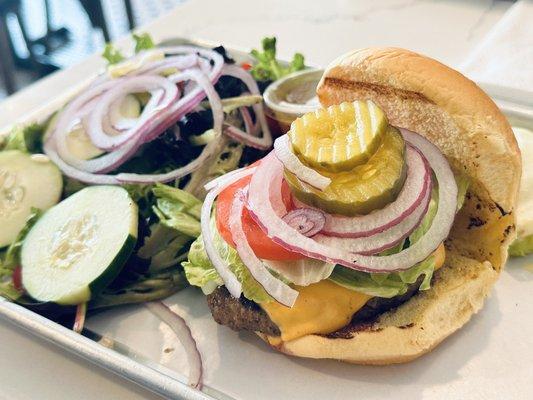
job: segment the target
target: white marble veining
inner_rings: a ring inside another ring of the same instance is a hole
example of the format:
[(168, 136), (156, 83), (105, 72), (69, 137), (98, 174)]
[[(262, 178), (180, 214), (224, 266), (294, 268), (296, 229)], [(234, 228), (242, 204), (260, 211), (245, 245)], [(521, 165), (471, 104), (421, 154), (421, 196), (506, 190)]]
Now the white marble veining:
[[(376, 45), (402, 46), (425, 53), (451, 65), (459, 64), (510, 6), (511, 2), (482, 0), (472, 1), (449, 1), (395, 0), (367, 1), (335, 0), (320, 1), (304, 0), (192, 0), (145, 28), (160, 40), (176, 36), (189, 36), (246, 48), (257, 46), (264, 35), (278, 36), (280, 56), (288, 57), (295, 51), (304, 52), (309, 62), (324, 65), (340, 54), (353, 48)], [(112, 399), (137, 399), (154, 397), (117, 377), (90, 365), (13, 327), (4, 321), (0, 321), (0, 358), (3, 362), (0, 372), (0, 399)], [(78, 65), (42, 80), (0, 103), (0, 127), (8, 125), (94, 74), (103, 64), (96, 54)], [(459, 373), (469, 374), (468, 365)], [(383, 391), (390, 390), (386, 386), (376, 385)], [(486, 390), (490, 389), (488, 380)]]

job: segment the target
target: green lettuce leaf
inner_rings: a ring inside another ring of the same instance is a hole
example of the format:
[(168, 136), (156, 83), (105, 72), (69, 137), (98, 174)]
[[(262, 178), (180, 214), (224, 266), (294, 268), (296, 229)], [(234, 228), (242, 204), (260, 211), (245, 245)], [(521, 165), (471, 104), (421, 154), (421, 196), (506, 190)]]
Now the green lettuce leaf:
[(0, 145), (0, 150), (17, 150), (28, 153), (42, 153), (42, 139), (46, 126), (43, 124), (33, 123), (26, 126), (15, 126)]
[(463, 206), (467, 191), (470, 183), (467, 176), (465, 175), (460, 174), (455, 176), (456, 183), (458, 187), (457, 204), (457, 211), (459, 211), (462, 207)]
[(432, 192), (432, 196), (430, 202), (427, 212), (420, 224), (411, 234), (407, 239), (409, 244), (410, 245), (415, 243), (428, 231), (437, 212), (438, 206), (438, 190), (434, 188)]
[[(272, 298), (268, 295), (260, 284), (254, 279), (249, 271), (238, 256), (237, 251), (225, 242), (216, 229), (216, 224), (213, 217), (210, 223), (214, 233), (214, 244), (216, 249), (222, 258), (241, 283), (244, 296), (248, 299), (258, 303), (262, 303), (272, 301)], [(188, 261), (182, 263), (187, 278), (190, 284), (196, 286), (201, 287), (205, 294), (209, 294), (218, 287), (224, 285), (222, 280), (209, 259), (205, 250), (201, 235), (190, 247)]]
[(138, 34), (133, 33), (132, 37), (135, 42), (135, 46), (134, 50), (136, 54), (144, 50), (146, 50), (151, 49), (155, 47), (155, 45), (151, 37), (148, 33), (144, 33)]
[(195, 238), (200, 235), (200, 215), (202, 204), (196, 197), (185, 191), (171, 186), (161, 184), (157, 184), (153, 187), (152, 192), (156, 198), (153, 210), (159, 219), (162, 225), (189, 236)]
[(337, 265), (329, 279), (343, 287), (374, 296), (386, 298), (391, 298), (406, 293), (410, 284), (416, 283), (420, 276), (424, 275), (424, 279), (420, 287), (420, 291), (429, 289), (435, 266), (434, 260), (434, 256), (430, 256), (425, 260), (419, 263), (407, 270), (399, 273), (381, 274), (371, 274), (353, 270)]
[(42, 214), (41, 210), (33, 208), (30, 215), (28, 217), (25, 225), (22, 229), (17, 236), (15, 240), (8, 248), (5, 254), (5, 256), (2, 262), (2, 267), (8, 269), (12, 271), (16, 266), (20, 264), (20, 251), (24, 240), (26, 236), (30, 230), (41, 216)]
[(19, 233), (15, 241), (11, 244), (0, 258), (0, 295), (15, 301), (23, 294), (14, 288), (12, 281), (12, 275), (16, 267), (20, 265), (20, 252), (24, 239), (30, 230), (43, 213), (38, 209), (32, 209), (32, 212), (29, 216), (24, 227)]
[(282, 66), (276, 58), (276, 37), (265, 37), (262, 41), (262, 52), (254, 48), (251, 52), (252, 57), (256, 59), (256, 63), (250, 70), (251, 74), (256, 80), (263, 81), (275, 81), (293, 72), (305, 69), (305, 63), (304, 56), (297, 52), (288, 66)]
[(124, 60), (125, 56), (112, 44), (111, 43), (107, 43), (102, 54), (102, 57), (107, 60), (108, 64), (110, 65), (117, 64)]
[(521, 238), (518, 238), (513, 242), (509, 248), (509, 255), (516, 257), (522, 257), (533, 253), (533, 235), (529, 235)]

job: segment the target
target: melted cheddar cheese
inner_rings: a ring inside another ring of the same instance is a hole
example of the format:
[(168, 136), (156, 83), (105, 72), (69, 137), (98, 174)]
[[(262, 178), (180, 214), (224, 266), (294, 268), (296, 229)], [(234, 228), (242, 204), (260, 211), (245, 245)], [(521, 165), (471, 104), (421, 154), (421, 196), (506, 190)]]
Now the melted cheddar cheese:
[[(293, 307), (289, 308), (277, 302), (264, 303), (260, 305), (274, 323), (278, 326), (281, 333), (281, 337), (268, 337), (269, 342), (273, 345), (277, 345), (282, 341), (289, 341), (310, 334), (326, 334), (334, 332), (348, 324), (351, 320), (354, 314), (362, 308), (372, 296), (367, 295), (338, 285), (328, 280), (324, 280), (306, 287), (296, 286), (295, 289), (299, 291), (299, 295)], [(435, 258), (435, 270), (439, 269), (444, 263), (445, 257), (444, 245), (442, 245), (432, 254)]]

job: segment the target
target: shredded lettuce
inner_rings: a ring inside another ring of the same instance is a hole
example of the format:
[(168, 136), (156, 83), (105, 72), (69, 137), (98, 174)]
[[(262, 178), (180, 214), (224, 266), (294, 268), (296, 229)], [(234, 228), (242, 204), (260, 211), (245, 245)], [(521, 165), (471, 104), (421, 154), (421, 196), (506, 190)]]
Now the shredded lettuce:
[[(236, 250), (225, 242), (216, 229), (215, 219), (212, 217), (211, 224), (214, 234), (214, 246), (222, 258), (241, 283), (244, 296), (248, 299), (258, 303), (273, 301), (263, 288), (252, 276), (248, 269), (240, 259)], [(209, 259), (205, 250), (202, 235), (191, 245), (188, 261), (182, 263), (187, 279), (191, 285), (198, 286), (207, 294), (211, 293), (218, 287), (224, 285), (222, 280)]]
[(265, 37), (262, 41), (262, 51), (254, 49), (251, 52), (251, 56), (255, 58), (257, 62), (250, 70), (251, 73), (254, 78), (259, 81), (275, 81), (293, 72), (305, 69), (305, 63), (304, 56), (300, 53), (295, 53), (291, 62), (286, 67), (282, 66), (276, 58), (276, 37)]

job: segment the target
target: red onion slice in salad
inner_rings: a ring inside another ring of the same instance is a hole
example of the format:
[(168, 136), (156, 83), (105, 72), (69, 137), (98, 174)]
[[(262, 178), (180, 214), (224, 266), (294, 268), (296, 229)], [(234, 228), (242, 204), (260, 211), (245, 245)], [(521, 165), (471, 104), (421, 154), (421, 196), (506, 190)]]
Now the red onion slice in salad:
[(57, 121), (46, 142), (55, 142), (47, 147), (53, 148), (56, 153), (63, 161), (60, 166), (64, 164), (70, 165), (69, 171), (73, 169), (89, 173), (104, 173), (118, 167), (137, 150), (141, 143), (134, 141), (130, 142), (115, 151), (110, 152), (92, 160), (82, 160), (75, 157), (70, 151), (67, 144), (67, 138), (72, 128), (84, 115), (88, 111), (86, 105), (95, 102), (96, 104), (102, 94), (116, 85), (115, 81), (106, 81), (89, 89), (69, 103), (60, 114)]
[[(174, 83), (163, 77), (146, 75), (127, 78), (118, 83), (104, 94), (94, 108), (87, 117), (85, 127), (88, 135), (95, 146), (103, 150), (114, 150), (125, 143), (153, 130), (153, 124), (158, 122), (158, 117), (165, 113), (166, 108), (177, 98), (179, 94), (177, 86)], [(109, 113), (112, 103), (121, 98), (133, 93), (142, 93), (149, 92), (153, 98), (148, 103), (139, 117), (135, 126), (123, 132), (112, 132), (104, 130), (104, 119)], [(163, 98), (159, 100), (157, 93), (161, 89), (164, 93)]]
[[(92, 160), (80, 160), (72, 156), (66, 157), (57, 150), (56, 145), (64, 145), (66, 151), (69, 155), (66, 143), (66, 137), (69, 129), (59, 130), (59, 121), (53, 134), (45, 144), (45, 152), (58, 166), (64, 174), (80, 181), (93, 184), (149, 183), (170, 181), (189, 174), (202, 165), (213, 153), (216, 149), (217, 140), (213, 140), (204, 148), (199, 156), (189, 164), (164, 174), (137, 174), (123, 173), (116, 175), (95, 174), (93, 169), (102, 168), (106, 171), (117, 167), (130, 157), (146, 139), (130, 141), (115, 151)], [(203, 95), (207, 94), (213, 111), (214, 129), (220, 136), (223, 120), (223, 113), (220, 99), (209, 79), (201, 72), (197, 70), (189, 70), (180, 74), (180, 80), (193, 79), (203, 91)], [(160, 122), (154, 131), (167, 129), (168, 122)], [(68, 126), (67, 122), (61, 121), (64, 126)]]
[(311, 238), (302, 235), (279, 217), (271, 204), (280, 200), (265, 197), (265, 193), (269, 193), (270, 197), (275, 196), (281, 197), (280, 190), (273, 190), (272, 186), (280, 188), (283, 178), (283, 166), (272, 153), (264, 159), (254, 174), (250, 183), (248, 199), (248, 208), (253, 218), (271, 239), (286, 249), (302, 254), (308, 257), (342, 265), (352, 269), (369, 272), (389, 272), (405, 270), (424, 260), (445, 240), (453, 223), (457, 200), (457, 187), (453, 173), (447, 161), (438, 148), (422, 136), (409, 132), (402, 131), (406, 140), (421, 151), (429, 162), (430, 166), (435, 174), (439, 190), (438, 210), (428, 231), (421, 239), (408, 248), (396, 254), (385, 256), (369, 256), (355, 253), (321, 244)]
[(318, 242), (333, 247), (344, 249), (354, 253), (369, 255), (376, 254), (393, 247), (400, 243), (412, 233), (420, 224), (427, 213), (431, 198), (431, 190), (427, 190), (424, 198), (419, 206), (412, 213), (399, 223), (383, 231), (367, 237), (351, 238), (344, 238), (319, 234), (313, 238)]
[(247, 133), (252, 136), (258, 136), (261, 127), (258, 121), (254, 122), (251, 115), (250, 111), (245, 107), (241, 107), (239, 110), (243, 119), (244, 124), (246, 133)]
[[(217, 148), (218, 140), (214, 139), (209, 144), (205, 146), (200, 155), (194, 160), (185, 166), (163, 174), (127, 174), (125, 173), (117, 175), (117, 179), (121, 182), (126, 183), (142, 183), (167, 182), (184, 176), (189, 174), (198, 168), (210, 157)], [(195, 80), (207, 95), (211, 106), (214, 124), (213, 128), (219, 138), (220, 136), (224, 117), (220, 98), (214, 87), (206, 76), (198, 70), (190, 70), (182, 73), (182, 76), (186, 75)]]
[(229, 185), (253, 173), (254, 169), (244, 169), (229, 176), (225, 175), (216, 187), (207, 193), (206, 197), (202, 206), (201, 213), (201, 232), (205, 250), (214, 267), (220, 276), (230, 294), (236, 298), (240, 297), (242, 290), (242, 286), (224, 260), (220, 256), (214, 245), (214, 236), (211, 227), (211, 213), (214, 202), (217, 196)]
[(189, 366), (189, 371), (188, 384), (193, 387), (198, 389), (202, 389), (202, 377), (203, 373), (202, 360), (197, 344), (193, 336), (191, 331), (184, 318), (173, 311), (161, 301), (149, 302), (145, 303), (146, 308), (155, 316), (159, 318), (164, 323), (169, 326), (176, 335), (179, 341), (182, 345), (186, 353)]
[(154, 61), (148, 62), (140, 68), (131, 72), (129, 75), (162, 74), (173, 69), (177, 72), (198, 66), (198, 54), (184, 54), (186, 55), (173, 56), (167, 57), (161, 60)]
[(301, 234), (308, 237), (312, 237), (322, 230), (325, 223), (325, 217), (324, 213), (317, 209), (307, 208), (297, 208), (287, 213), (283, 218), (284, 221)]
[[(264, 113), (263, 104), (254, 104), (252, 107), (263, 133), (263, 137), (259, 138), (252, 134), (252, 132), (245, 132), (234, 126), (228, 126), (223, 132), (233, 139), (241, 142), (251, 147), (257, 148), (261, 150), (268, 150), (272, 145), (272, 136)], [(247, 71), (235, 65), (224, 65), (221, 72), (222, 76), (231, 76), (239, 79), (243, 81), (252, 95), (260, 95), (260, 91), (256, 81)]]
[(326, 235), (352, 238), (367, 237), (391, 228), (393, 226), (398, 224), (413, 212), (420, 204), (430, 187), (431, 181), (431, 172), (427, 162), (417, 149), (408, 144), (406, 150), (407, 175), (403, 186), (395, 201), (389, 204), (383, 208), (366, 215), (353, 217), (348, 217), (329, 214), (326, 215), (326, 222), (322, 233)]
[(249, 244), (243, 229), (242, 220), (242, 215), (244, 207), (245, 197), (244, 193), (240, 190), (238, 190), (233, 200), (228, 221), (237, 252), (241, 260), (246, 266), (254, 278), (265, 290), (270, 296), (280, 303), (288, 307), (292, 307), (298, 296), (298, 292), (271, 274), (260, 259), (254, 253)]
[(331, 179), (322, 175), (315, 170), (305, 165), (292, 150), (289, 141), (288, 135), (283, 135), (275, 140), (274, 145), (274, 151), (276, 156), (283, 164), (286, 169), (295, 175), (300, 180), (318, 189), (323, 190), (331, 184)]
[(158, 47), (158, 49), (162, 51), (167, 55), (189, 55), (194, 54), (208, 61), (210, 68), (210, 72), (207, 74), (212, 82), (216, 82), (219, 76), (224, 65), (224, 58), (217, 52), (213, 50), (192, 46), (183, 45), (181, 46), (166, 46)]

